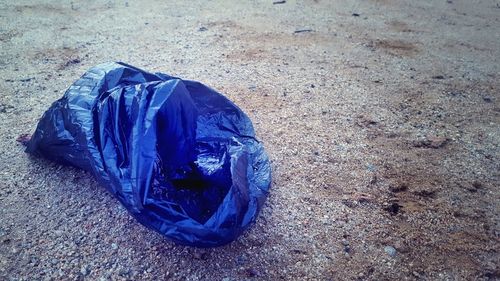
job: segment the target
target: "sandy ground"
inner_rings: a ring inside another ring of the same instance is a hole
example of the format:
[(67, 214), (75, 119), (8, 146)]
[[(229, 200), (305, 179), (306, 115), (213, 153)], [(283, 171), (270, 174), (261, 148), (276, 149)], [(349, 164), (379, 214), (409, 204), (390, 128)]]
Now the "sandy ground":
[[(500, 278), (499, 236), (500, 128), (500, 39), (500, 1), (318, 0), (293, 1), (280, 4), (267, 1), (100, 1), (0, 1), (0, 280), (415, 280), (492, 280)], [(230, 245), (213, 249), (200, 249), (178, 246), (138, 224), (119, 203), (85, 172), (30, 157), (15, 140), (19, 135), (33, 132), (39, 117), (88, 68), (104, 61), (123, 61), (150, 71), (158, 71), (201, 81), (224, 93), (249, 114), (273, 162), (273, 189), (255, 226)]]

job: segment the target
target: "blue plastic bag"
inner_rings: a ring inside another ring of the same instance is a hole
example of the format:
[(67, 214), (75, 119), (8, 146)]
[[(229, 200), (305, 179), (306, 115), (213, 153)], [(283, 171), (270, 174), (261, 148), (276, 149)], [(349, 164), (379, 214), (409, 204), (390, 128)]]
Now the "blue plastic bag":
[(106, 63), (92, 68), (71, 86), (60, 100), (56, 101), (42, 117), (33, 136), (27, 145), (27, 152), (61, 163), (75, 166), (91, 172), (101, 184), (114, 194), (139, 222), (179, 243), (199, 247), (209, 247), (222, 245), (232, 241), (255, 220), (270, 188), (271, 174), (269, 159), (262, 146), (256, 139), (251, 121), (238, 107), (222, 95), (198, 82), (185, 80), (158, 73), (152, 74), (123, 63)]

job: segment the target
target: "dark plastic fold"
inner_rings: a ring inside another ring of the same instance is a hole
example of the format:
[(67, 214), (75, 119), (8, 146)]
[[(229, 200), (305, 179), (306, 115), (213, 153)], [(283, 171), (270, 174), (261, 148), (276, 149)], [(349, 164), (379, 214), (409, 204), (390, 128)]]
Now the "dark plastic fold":
[(123, 63), (106, 63), (92, 68), (71, 86), (60, 100), (56, 101), (42, 117), (27, 147), (27, 152), (61, 163), (75, 166), (91, 172), (99, 182), (115, 195), (139, 222), (179, 243), (199, 247), (210, 247), (222, 245), (232, 241), (254, 222), (270, 188), (271, 176), (270, 162), (261, 143), (257, 142), (251, 121), (238, 107), (222, 95), (199, 82), (184, 80), (159, 73), (153, 74)]

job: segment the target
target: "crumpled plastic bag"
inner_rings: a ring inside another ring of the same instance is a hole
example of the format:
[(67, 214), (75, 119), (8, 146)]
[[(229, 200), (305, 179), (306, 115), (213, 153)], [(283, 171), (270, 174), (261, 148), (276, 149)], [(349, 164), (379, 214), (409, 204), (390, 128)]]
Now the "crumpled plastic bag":
[(264, 202), (271, 184), (271, 171), (269, 159), (261, 143), (257, 141), (251, 121), (238, 107), (222, 95), (198, 82), (185, 80), (159, 73), (152, 74), (123, 63), (105, 63), (92, 68), (71, 86), (60, 100), (56, 101), (44, 114), (27, 146), (26, 152), (64, 164), (72, 165), (91, 172), (101, 185), (105, 186), (139, 222), (179, 243), (199, 247), (213, 247), (231, 242), (255, 220)]

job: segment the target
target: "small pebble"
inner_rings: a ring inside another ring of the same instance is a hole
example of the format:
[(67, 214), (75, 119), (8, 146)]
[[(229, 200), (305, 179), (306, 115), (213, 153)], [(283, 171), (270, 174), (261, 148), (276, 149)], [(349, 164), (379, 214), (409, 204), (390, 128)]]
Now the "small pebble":
[(130, 269), (129, 268), (125, 268), (123, 267), (119, 269), (118, 274), (123, 277), (127, 277), (130, 273)]
[(366, 165), (368, 171), (372, 172), (376, 171), (376, 167), (372, 164), (368, 163), (367, 166)]
[(206, 260), (207, 258), (208, 257), (206, 252), (199, 252), (197, 251), (193, 253), (193, 257), (196, 259), (202, 260)]
[(250, 268), (246, 270), (246, 273), (248, 277), (254, 277), (259, 276), (259, 272), (254, 268)]
[(88, 267), (85, 265), (81, 267), (80, 273), (84, 276), (88, 275), (89, 273)]
[(396, 249), (394, 247), (390, 246), (386, 246), (384, 249), (384, 250), (389, 256), (394, 257), (396, 254)]
[(247, 258), (243, 255), (240, 256), (236, 258), (236, 263), (237, 265), (241, 265), (245, 264), (245, 263), (247, 260)]
[(346, 253), (350, 253), (351, 249), (349, 245), (345, 245), (344, 248), (344, 252)]

